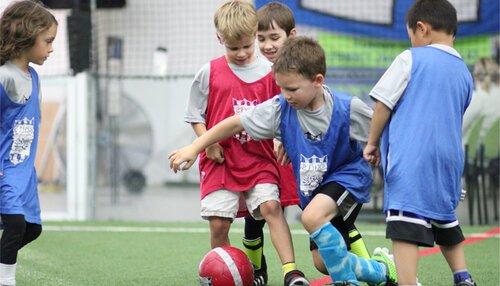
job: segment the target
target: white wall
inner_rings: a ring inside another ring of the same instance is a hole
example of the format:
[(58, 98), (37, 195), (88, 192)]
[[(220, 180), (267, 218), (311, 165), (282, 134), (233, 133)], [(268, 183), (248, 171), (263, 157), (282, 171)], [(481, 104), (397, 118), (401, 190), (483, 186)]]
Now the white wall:
[(152, 128), (153, 134), (152, 156), (144, 171), (149, 185), (157, 185), (169, 181), (178, 181), (189, 180), (192, 182), (198, 182), (198, 172), (197, 165), (188, 171), (176, 175), (169, 168), (167, 157), (168, 153), (191, 142), (195, 137), (191, 128), (188, 124), (183, 122), (183, 119), (188, 91), (192, 81), (190, 77), (185, 78), (171, 79), (165, 80), (143, 79), (128, 79), (123, 81), (123, 87), (127, 94), (139, 104), (148, 116)]

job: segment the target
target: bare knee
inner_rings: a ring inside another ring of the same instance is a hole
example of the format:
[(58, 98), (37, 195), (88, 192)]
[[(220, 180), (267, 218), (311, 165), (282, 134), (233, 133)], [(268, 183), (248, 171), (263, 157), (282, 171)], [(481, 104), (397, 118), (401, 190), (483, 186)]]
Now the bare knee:
[(308, 209), (306, 208), (303, 212), (301, 216), (301, 220), (303, 225), (306, 230), (310, 233), (314, 232), (327, 222), (329, 221), (327, 217), (327, 216), (316, 210)]
[(279, 218), (283, 216), (283, 211), (279, 202), (277, 201), (271, 200), (263, 203), (259, 206), (260, 212), (263, 218), (267, 221)]
[(229, 230), (231, 223), (231, 219), (225, 218), (215, 217), (211, 217), (210, 219), (209, 217), (210, 227), (211, 231), (214, 233), (227, 233)]

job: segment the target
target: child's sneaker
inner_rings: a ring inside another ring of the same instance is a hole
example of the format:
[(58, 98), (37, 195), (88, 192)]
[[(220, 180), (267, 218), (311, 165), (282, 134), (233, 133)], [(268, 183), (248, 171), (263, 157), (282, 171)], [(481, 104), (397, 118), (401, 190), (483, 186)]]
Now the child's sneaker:
[(377, 247), (374, 251), (372, 257), (372, 258), (386, 266), (386, 282), (381, 284), (382, 285), (390, 286), (395, 285), (397, 285), (397, 273), (394, 261), (391, 258), (388, 253), (388, 250)]
[(268, 280), (267, 267), (267, 266), (264, 254), (262, 257), (261, 267), (260, 269), (254, 270), (254, 281), (253, 286), (263, 286), (267, 285)]
[(461, 281), (457, 283), (454, 284), (454, 286), (476, 286), (476, 283), (471, 279), (466, 279), (468, 280)]
[(309, 281), (305, 278), (305, 276), (301, 271), (297, 270), (292, 270), (285, 275), (284, 280), (284, 286), (307, 286), (309, 285)]

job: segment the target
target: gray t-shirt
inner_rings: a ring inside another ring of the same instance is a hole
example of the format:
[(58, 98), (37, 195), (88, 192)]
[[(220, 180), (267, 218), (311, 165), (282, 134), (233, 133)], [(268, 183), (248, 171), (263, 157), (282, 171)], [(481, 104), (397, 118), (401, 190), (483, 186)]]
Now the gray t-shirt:
[(15, 65), (8, 60), (4, 65), (0, 66), (0, 83), (6, 91), (8, 97), (14, 102), (19, 104), (23, 104), (30, 98), (32, 91), (32, 80), (30, 74), (25, 73)]
[[(194, 79), (191, 87), (184, 119), (185, 122), (190, 123), (205, 123), (206, 113), (208, 101), (210, 72), (210, 63), (207, 63), (199, 70)], [(254, 82), (265, 76), (271, 71), (272, 63), (271, 63), (262, 57), (256, 55), (256, 59), (250, 64), (242, 66), (231, 64), (228, 65), (235, 75), (243, 81), (249, 83)]]
[[(280, 128), (281, 107), (279, 103), (279, 96), (276, 96), (239, 115), (245, 131), (253, 138), (257, 140), (274, 138), (281, 139)], [(312, 140), (321, 140), (328, 129), (332, 118), (333, 100), (327, 87), (325, 85), (324, 94), (325, 104), (317, 110), (311, 111), (302, 109), (297, 111), (298, 120), (305, 136)], [(366, 143), (368, 136), (370, 123), (373, 112), (371, 108), (358, 98), (354, 97), (351, 102), (350, 115), (350, 137), (363, 143)]]

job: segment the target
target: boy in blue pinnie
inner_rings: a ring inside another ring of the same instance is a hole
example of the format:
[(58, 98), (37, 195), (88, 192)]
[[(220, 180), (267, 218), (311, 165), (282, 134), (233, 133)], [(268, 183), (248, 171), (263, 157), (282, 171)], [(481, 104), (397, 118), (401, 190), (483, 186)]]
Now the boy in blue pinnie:
[(417, 285), (418, 246), (431, 247), (438, 244), (453, 273), (454, 285), (461, 286), (475, 285), (467, 269), (462, 242), (464, 238), (458, 222), (455, 211), (461, 196), (461, 179), (464, 163), (462, 144), (462, 117), (471, 99), (473, 88), (472, 77), (465, 63), (453, 46), (457, 25), (457, 14), (455, 9), (447, 0), (417, 0), (407, 14), (408, 32), (413, 47), (399, 55), (370, 93), (376, 102), (368, 143), (364, 151), (364, 157), (375, 166), (382, 162), (384, 173), (384, 210), (387, 214), (386, 220), (387, 224), (386, 236), (392, 240), (395, 261), (400, 285)]

